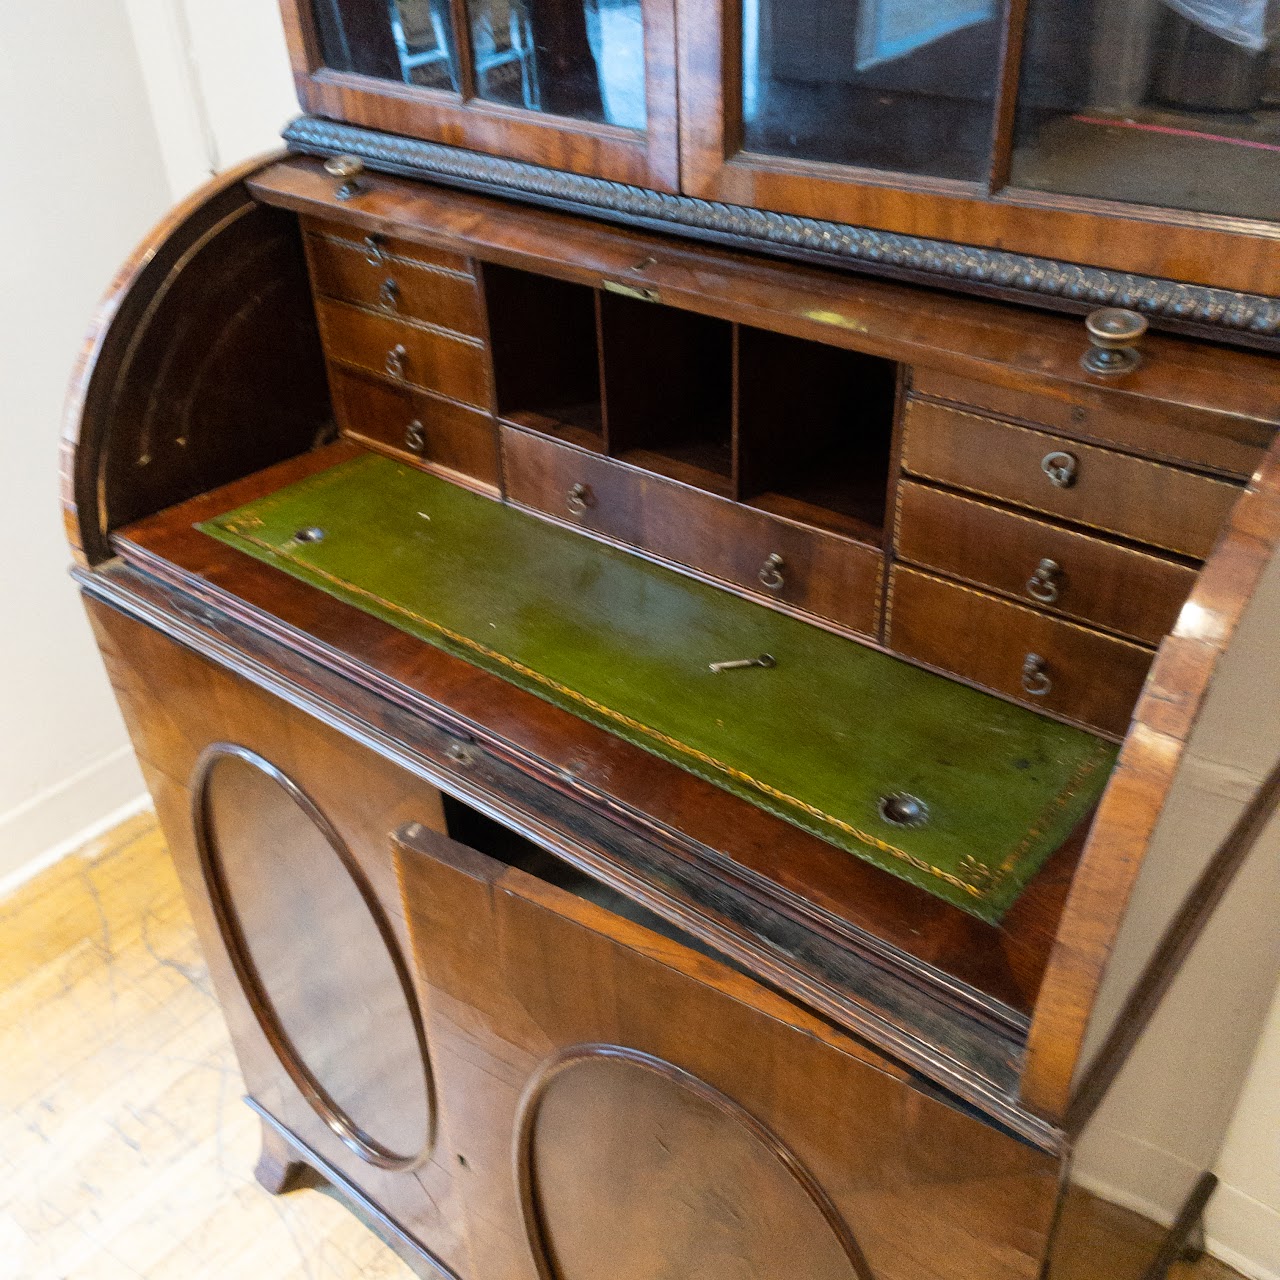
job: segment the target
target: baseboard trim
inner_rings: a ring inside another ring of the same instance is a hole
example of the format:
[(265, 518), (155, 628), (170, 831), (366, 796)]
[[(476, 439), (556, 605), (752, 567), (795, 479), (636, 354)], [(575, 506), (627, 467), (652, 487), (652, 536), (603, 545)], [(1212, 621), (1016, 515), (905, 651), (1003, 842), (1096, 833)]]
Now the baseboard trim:
[(123, 746), (0, 817), (0, 900), (9, 895), (32, 878), (150, 805), (131, 748)]

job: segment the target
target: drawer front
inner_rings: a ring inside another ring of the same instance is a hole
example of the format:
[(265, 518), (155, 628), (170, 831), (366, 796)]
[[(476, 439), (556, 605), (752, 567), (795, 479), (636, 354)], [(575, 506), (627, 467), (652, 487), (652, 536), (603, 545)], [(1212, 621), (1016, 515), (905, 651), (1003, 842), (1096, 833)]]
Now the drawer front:
[(605, 458), (522, 431), (503, 426), (502, 438), (507, 496), (515, 502), (730, 583), (771, 602), (809, 613), (864, 635), (876, 634), (883, 557), (879, 550), (805, 528)]
[(488, 415), (436, 397), (335, 369), (331, 381), (336, 415), (344, 435), (429, 469), (459, 474), (494, 490), (499, 482), (497, 438), (493, 422)]
[[(1212, 548), (1219, 530), (1242, 490), (1236, 484), (953, 409), (911, 399), (906, 408), (902, 467), (913, 475), (962, 488), (1195, 558), (1204, 558)], [(1059, 476), (1066, 483), (1056, 483), (1049, 473), (1057, 467)]]
[(1034, 391), (971, 380), (948, 373), (919, 369), (913, 372), (913, 388), (918, 393), (997, 415), (1019, 419), (1073, 436), (1111, 444), (1175, 462), (1223, 471), (1247, 481), (1259, 463), (1275, 431), (1274, 424), (1121, 393), (1108, 388), (1046, 382)]
[(402, 384), (436, 392), (463, 403), (487, 409), (490, 403), (487, 353), (481, 341), (416, 326), (323, 298), (317, 306), (327, 358)]
[(319, 295), (424, 322), (459, 333), (484, 339), (485, 327), (476, 281), (471, 272), (408, 259), (372, 256), (366, 249), (347, 242), (314, 236), (308, 238), (308, 252), (315, 292)]
[(457, 274), (474, 275), (472, 260), (463, 255), (410, 241), (380, 234), (366, 235), (354, 226), (312, 218), (303, 218), (303, 226), (307, 234), (359, 252), (373, 266), (381, 266), (391, 262), (400, 262), (433, 266)]
[(1124, 733), (1155, 652), (981, 592), (899, 566), (892, 571), (886, 625), (886, 641), (894, 651), (949, 672), (1033, 708), (1069, 718), (1118, 737)]
[(1193, 568), (1166, 558), (1077, 532), (961, 495), (904, 480), (899, 488), (894, 547), (899, 558), (1018, 598), (1024, 602), (1155, 645), (1171, 630), (1198, 574)]

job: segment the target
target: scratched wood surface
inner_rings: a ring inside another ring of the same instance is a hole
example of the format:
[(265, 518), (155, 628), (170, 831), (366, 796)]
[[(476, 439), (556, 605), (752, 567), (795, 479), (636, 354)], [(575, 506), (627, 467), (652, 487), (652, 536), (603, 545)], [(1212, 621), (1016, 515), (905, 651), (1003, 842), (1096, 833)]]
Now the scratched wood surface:
[(239, 1280), (402, 1280), (413, 1273), (341, 1204), (310, 1187), (273, 1199), (252, 1180), (260, 1133), (258, 1120), (241, 1101), (244, 1085), (159, 831), (148, 813), (52, 868), (0, 903), (0, 1280)]
[[(412, 1280), (412, 1272), (347, 1209), (312, 1185), (273, 1199), (252, 1180), (259, 1142), (258, 1120), (241, 1102), (243, 1085), (164, 843), (150, 813), (132, 820), (36, 878), (0, 904), (0, 1280)], [(1157, 1228), (1124, 1211), (1082, 1195), (1073, 1199), (1051, 1280), (1138, 1280)], [(1170, 1280), (1233, 1280), (1237, 1273), (1210, 1261), (1175, 1268)]]

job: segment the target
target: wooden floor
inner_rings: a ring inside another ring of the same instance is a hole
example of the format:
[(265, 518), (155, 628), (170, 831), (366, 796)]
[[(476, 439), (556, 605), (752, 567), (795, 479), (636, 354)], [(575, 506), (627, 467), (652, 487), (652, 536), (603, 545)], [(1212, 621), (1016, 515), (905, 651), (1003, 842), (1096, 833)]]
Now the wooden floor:
[[(161, 838), (149, 814), (126, 825), (46, 872), (0, 904), (0, 1280), (372, 1280), (411, 1279), (411, 1271), (342, 1206), (321, 1190), (307, 1188), (273, 1199), (250, 1176), (258, 1153), (258, 1121), (241, 1102), (242, 1082)], [(1053, 1280), (1137, 1280), (1147, 1223), (1099, 1202), (1081, 1201), (1068, 1229), (1080, 1242)], [(1223, 1280), (1236, 1274), (1213, 1263), (1174, 1268), (1177, 1280)]]

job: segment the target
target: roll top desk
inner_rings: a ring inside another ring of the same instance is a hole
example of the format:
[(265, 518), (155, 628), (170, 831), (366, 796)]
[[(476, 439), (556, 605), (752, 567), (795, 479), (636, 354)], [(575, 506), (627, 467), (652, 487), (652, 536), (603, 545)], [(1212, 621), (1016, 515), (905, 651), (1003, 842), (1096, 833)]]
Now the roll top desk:
[[(1154, 946), (1144, 985), (1097, 1054), (1081, 1053), (1108, 959), (1195, 719), (1280, 535), (1276, 163), (1265, 106), (1274, 61), (1189, 20), (1153, 12), (1110, 47), (1101, 15), (1087, 72), (1068, 63), (1052, 0), (941, 17), (938, 30), (867, 0), (853, 25), (821, 6), (625, 3), (284, 1), (304, 117), (285, 133), (291, 153), (230, 172), (173, 213), (125, 267), (95, 322), (70, 399), (63, 494), (77, 577), (194, 914), (265, 1138), (258, 1178), (276, 1191), (306, 1162), (362, 1207), (422, 1274), (477, 1280), (1037, 1277), (1049, 1263), (1073, 1145), (1177, 965)], [(1196, 124), (1190, 67), (1219, 74), (1214, 136)], [(1179, 921), (1192, 938), (1210, 907), (1203, 893)], [(1203, 174), (1217, 164), (1222, 203), (1204, 207)], [(1203, 849), (1206, 877), (1231, 875)]]

